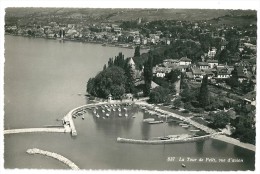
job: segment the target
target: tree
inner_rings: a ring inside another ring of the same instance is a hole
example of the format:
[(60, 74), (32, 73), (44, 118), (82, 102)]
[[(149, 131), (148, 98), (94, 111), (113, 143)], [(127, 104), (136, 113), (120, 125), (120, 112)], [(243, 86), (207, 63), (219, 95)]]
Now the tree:
[(208, 77), (206, 74), (203, 78), (201, 85), (199, 94), (198, 99), (198, 101), (203, 108), (204, 108), (209, 105), (210, 101), (209, 98), (208, 83)]
[(148, 96), (150, 92), (152, 79), (153, 77), (152, 68), (153, 68), (152, 64), (153, 66), (153, 59), (152, 55), (149, 55), (148, 60), (145, 62), (144, 67), (144, 79), (145, 83), (143, 91), (144, 95), (144, 96)]
[(177, 69), (173, 70), (165, 76), (166, 79), (172, 83), (174, 83), (178, 81), (181, 74), (182, 73), (178, 70)]
[(135, 48), (134, 57), (139, 57), (140, 55), (140, 46), (136, 46)]
[(226, 125), (230, 122), (230, 118), (228, 114), (226, 112), (222, 111), (220, 112), (214, 113), (210, 113), (209, 115), (212, 121), (212, 122), (209, 126), (213, 127), (214, 128), (225, 128)]
[(235, 88), (239, 86), (238, 76), (238, 72), (236, 66), (233, 71), (231, 73), (231, 78), (230, 76), (229, 80), (226, 81), (229, 86), (231, 86), (231, 88)]
[(126, 63), (125, 66), (125, 68), (124, 68), (127, 79), (126, 82), (126, 92), (129, 93), (133, 93), (135, 91), (135, 87), (134, 82), (135, 78), (133, 77), (135, 77), (135, 73), (134, 71), (130, 65)]
[(179, 106), (180, 108), (182, 103), (180, 98), (176, 98), (173, 102), (173, 104), (174, 106), (179, 108)]
[(107, 68), (106, 65), (106, 63), (103, 67), (103, 71)]
[(240, 86), (242, 92), (245, 93), (245, 94), (254, 90), (254, 84), (252, 80), (243, 80)]
[(94, 82), (94, 78), (90, 78), (87, 83), (87, 91), (89, 94), (93, 94)]
[(216, 55), (216, 59), (218, 59), (219, 63), (230, 63), (229, 52), (227, 49), (223, 49), (222, 51), (218, 51)]
[(170, 98), (169, 93), (170, 93), (169, 89), (167, 89), (159, 86), (155, 88), (150, 92), (149, 97), (149, 101), (153, 103), (162, 103), (169, 102)]

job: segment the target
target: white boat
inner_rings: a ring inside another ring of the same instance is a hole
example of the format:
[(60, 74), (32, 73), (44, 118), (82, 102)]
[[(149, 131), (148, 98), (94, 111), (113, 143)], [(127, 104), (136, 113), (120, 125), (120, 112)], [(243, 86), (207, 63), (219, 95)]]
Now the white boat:
[(115, 111), (116, 111), (114, 107), (112, 110)]
[(107, 108), (108, 111), (111, 112), (111, 109)]
[(93, 113), (96, 114), (96, 110), (94, 108)]
[(198, 130), (189, 130), (192, 132), (199, 132), (201, 130), (196, 129)]
[(82, 116), (83, 121), (84, 120), (84, 116)]
[(103, 114), (105, 111), (106, 110), (102, 110)]
[(144, 119), (143, 122), (151, 122), (156, 120), (153, 118), (146, 118), (148, 119)]
[(125, 110), (127, 110), (127, 108), (122, 108)]
[(147, 122), (150, 124), (159, 124), (164, 122), (161, 120), (159, 121), (153, 121)]
[(181, 123), (178, 125), (183, 126), (187, 126), (189, 124)]
[(125, 114), (125, 117), (128, 117), (128, 114)]
[(96, 117), (99, 118), (100, 117), (99, 114), (96, 114)]
[(190, 126), (188, 125), (183, 125), (182, 127), (184, 128), (188, 128)]
[(119, 117), (123, 116), (121, 115), (123, 114), (119, 113)]
[(109, 115), (107, 112), (106, 116), (108, 117)]
[(121, 108), (118, 108), (118, 111), (121, 112)]

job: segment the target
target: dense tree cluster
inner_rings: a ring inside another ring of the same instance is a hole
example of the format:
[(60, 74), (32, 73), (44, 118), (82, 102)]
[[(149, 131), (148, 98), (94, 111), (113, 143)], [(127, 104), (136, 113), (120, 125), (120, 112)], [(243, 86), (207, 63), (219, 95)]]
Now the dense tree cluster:
[(110, 93), (114, 99), (118, 99), (122, 98), (123, 94), (128, 93), (133, 93), (133, 94), (137, 92), (135, 87), (134, 84), (134, 79), (135, 73), (131, 66), (128, 64), (129, 60), (129, 58), (125, 59), (123, 54), (120, 52), (114, 59), (109, 57), (108, 66), (104, 65), (103, 70), (98, 74), (97, 74), (95, 78), (90, 78), (87, 84), (87, 92), (92, 95), (98, 97), (103, 98), (107, 98)]
[(255, 121), (256, 111), (254, 106), (248, 105), (237, 105), (235, 106), (236, 114), (240, 117), (237, 117), (233, 122), (232, 120), (231, 125), (235, 127), (235, 130), (232, 135), (233, 137), (241, 139), (240, 140), (240, 141), (248, 143), (255, 144), (255, 138), (256, 134)]
[(212, 113), (209, 114), (210, 119), (211, 117), (212, 123), (209, 124), (210, 127), (215, 128), (225, 128), (226, 126), (230, 121), (230, 117), (228, 113), (223, 111), (215, 113), (210, 112)]
[(170, 102), (170, 93), (169, 89), (161, 87), (162, 86), (159, 86), (155, 88), (150, 92), (149, 97), (149, 101), (152, 103), (166, 103)]
[(116, 66), (112, 66), (107, 68), (103, 71), (98, 74), (97, 74), (95, 78), (90, 78), (87, 84), (87, 91), (89, 94), (103, 98), (107, 98), (109, 94), (113, 94), (111, 95), (116, 99), (120, 99), (125, 92), (126, 80), (126, 78), (124, 70), (121, 68)]

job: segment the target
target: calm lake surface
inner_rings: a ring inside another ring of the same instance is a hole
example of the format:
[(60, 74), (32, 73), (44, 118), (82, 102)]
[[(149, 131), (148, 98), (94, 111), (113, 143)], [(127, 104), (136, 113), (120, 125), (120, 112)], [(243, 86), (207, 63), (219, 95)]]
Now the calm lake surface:
[[(67, 169), (66, 165), (54, 159), (39, 155), (26, 155), (26, 150), (30, 148), (37, 148), (58, 153), (70, 159), (82, 169), (136, 169), (161, 170), (254, 170), (255, 157), (254, 152), (223, 142), (211, 139), (200, 142), (181, 144), (155, 145), (123, 144), (115, 142), (117, 137), (144, 139), (161, 136), (165, 134), (179, 134), (190, 133), (189, 130), (174, 124), (167, 125), (163, 124), (149, 125), (141, 121), (149, 116), (135, 106), (128, 106), (129, 117), (118, 117), (118, 111), (114, 112), (106, 119), (93, 117), (92, 110), (85, 114), (85, 121), (80, 118), (75, 119), (76, 128), (78, 133), (78, 137), (72, 137), (68, 134), (58, 133), (35, 133), (4, 135), (4, 168)], [(46, 125), (62, 124), (55, 119), (62, 117), (73, 108), (87, 103), (86, 97), (77, 94), (85, 93), (87, 80), (97, 74), (110, 57), (115, 57), (120, 51), (127, 57), (133, 56), (135, 49), (128, 49), (112, 47), (106, 47), (96, 44), (73, 42), (67, 42), (61, 43), (55, 40), (37, 39), (5, 35), (5, 84), (4, 89), (5, 101), (4, 129), (42, 127)], [(167, 157), (185, 158), (189, 157), (194, 158), (225, 158), (244, 159), (239, 163), (185, 162), (186, 168), (181, 167), (182, 162), (167, 162)]]

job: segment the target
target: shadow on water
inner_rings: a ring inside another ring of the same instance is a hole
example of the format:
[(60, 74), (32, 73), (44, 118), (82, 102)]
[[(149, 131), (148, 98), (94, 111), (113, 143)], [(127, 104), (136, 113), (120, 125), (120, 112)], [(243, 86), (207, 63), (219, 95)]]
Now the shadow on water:
[(249, 166), (250, 170), (255, 170), (255, 153), (256, 152), (245, 149), (241, 148), (238, 146), (234, 146), (233, 151), (235, 157), (239, 159), (243, 159), (243, 161), (246, 165), (250, 166), (250, 168)]
[(150, 138), (150, 131), (151, 127), (150, 126), (152, 125), (145, 123), (141, 123), (141, 127), (142, 139), (146, 140)]
[(202, 154), (203, 152), (205, 141), (197, 141), (196, 144), (196, 150), (198, 154)]
[(228, 145), (227, 143), (217, 140), (212, 139), (211, 146), (218, 151), (222, 151), (226, 149)]

